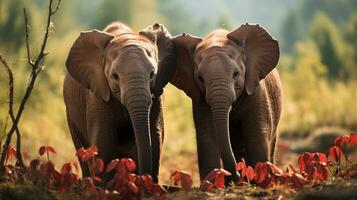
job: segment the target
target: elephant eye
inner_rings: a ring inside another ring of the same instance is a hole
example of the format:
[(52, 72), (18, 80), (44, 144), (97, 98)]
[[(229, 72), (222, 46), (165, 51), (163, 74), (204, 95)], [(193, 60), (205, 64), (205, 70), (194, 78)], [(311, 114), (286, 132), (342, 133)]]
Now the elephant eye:
[(150, 79), (152, 79), (154, 75), (154, 71), (151, 71), (150, 75)]
[(118, 80), (119, 76), (117, 75), (119, 74), (113, 73), (111, 76), (112, 79), (117, 80)]
[(235, 71), (233, 74), (233, 79), (236, 80), (237, 79), (239, 74), (238, 71)]

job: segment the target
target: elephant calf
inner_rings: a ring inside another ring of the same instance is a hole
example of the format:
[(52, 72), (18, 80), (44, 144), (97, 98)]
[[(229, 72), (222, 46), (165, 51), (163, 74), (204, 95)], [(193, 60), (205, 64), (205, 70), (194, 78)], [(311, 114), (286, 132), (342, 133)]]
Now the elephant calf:
[[(136, 33), (124, 24), (114, 22), (103, 31), (94, 30), (87, 32), (82, 32), (71, 48), (66, 63), (68, 73), (65, 78), (63, 92), (70, 132), (76, 149), (96, 145), (99, 149), (99, 156), (107, 164), (114, 158), (130, 157), (137, 161), (139, 174), (151, 174), (156, 182), (159, 168), (160, 153), (163, 140), (164, 128), (161, 95), (166, 78), (162, 68), (169, 67), (170, 63), (170, 48), (161, 47), (163, 52), (159, 52), (156, 44), (158, 37), (149, 37), (144, 34)], [(84, 177), (88, 176), (89, 172), (85, 165), (81, 164)], [(166, 37), (172, 37), (167, 32)], [(153, 91), (157, 91), (153, 96)], [(158, 59), (160, 56), (160, 64)]]
[(233, 173), (229, 180), (237, 180), (239, 176), (235, 169), (236, 159), (245, 158), (247, 164), (254, 166), (259, 161), (273, 161), (277, 132), (277, 128), (281, 113), (282, 95), (282, 87), (278, 73), (275, 69), (279, 58), (279, 44), (265, 29), (258, 25), (246, 24), (231, 32), (224, 30), (215, 30), (202, 39), (185, 34), (178, 36), (173, 39), (176, 49), (177, 63), (174, 74), (170, 81), (173, 85), (182, 90), (192, 99), (194, 120), (196, 131), (200, 176), (202, 180), (213, 168), (219, 168), (221, 159), (225, 169)]

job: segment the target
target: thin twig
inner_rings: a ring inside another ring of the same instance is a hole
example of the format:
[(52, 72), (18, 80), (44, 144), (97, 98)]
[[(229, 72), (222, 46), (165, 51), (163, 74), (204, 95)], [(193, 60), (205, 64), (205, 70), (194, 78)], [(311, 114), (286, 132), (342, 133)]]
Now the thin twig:
[(25, 23), (26, 29), (25, 27), (26, 34), (25, 32), (26, 38), (26, 45), (28, 53), (28, 62), (32, 67), (31, 76), (30, 74), (29, 83), (26, 89), (26, 91), (22, 99), (16, 116), (13, 121), (13, 124), (7, 135), (6, 141), (3, 149), (1, 154), (0, 163), (0, 173), (3, 174), (4, 170), (4, 164), (6, 156), (7, 151), (8, 151), (11, 140), (13, 134), (16, 130), (21, 117), (25, 107), (25, 105), (30, 96), (36, 81), (37, 76), (41, 70), (39, 70), (40, 64), (46, 54), (45, 50), (49, 36), (51, 21), (52, 16), (58, 11), (60, 4), (61, 0), (58, 0), (55, 10), (52, 9), (53, 0), (50, 0), (49, 4), (47, 21), (46, 25), (46, 29), (44, 37), (39, 54), (34, 62), (31, 62), (29, 44), (28, 38), (27, 17), (26, 11), (24, 10)]
[(26, 44), (27, 56), (27, 60), (30, 66), (34, 67), (34, 64), (31, 58), (30, 52), (29, 41), (29, 30), (28, 19), (25, 7), (23, 10), (24, 12), (25, 28), (25, 32)]
[[(14, 111), (13, 113), (14, 97), (14, 80), (13, 73), (11, 69), (4, 58), (0, 54), (0, 59), (3, 65), (6, 69), (8, 74), (9, 81), (8, 86), (9, 84), (9, 93), (8, 97), (9, 101), (9, 108), (8, 113), (12, 121), (13, 124), (15, 120)], [(17, 125), (16, 125), (15, 129), (17, 138), (17, 142), (16, 146), (17, 152), (16, 150), (17, 161), (20, 167), (24, 167), (24, 165), (21, 153), (21, 137), (19, 129)]]

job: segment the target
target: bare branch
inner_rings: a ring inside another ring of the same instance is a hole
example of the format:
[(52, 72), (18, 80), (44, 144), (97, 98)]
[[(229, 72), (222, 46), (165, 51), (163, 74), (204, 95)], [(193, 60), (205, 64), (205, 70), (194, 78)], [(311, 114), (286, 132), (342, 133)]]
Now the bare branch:
[(32, 65), (30, 66), (34, 67), (34, 64), (31, 58), (30, 52), (29, 41), (29, 30), (28, 18), (25, 7), (23, 10), (24, 12), (25, 29), (26, 45), (27, 54), (27, 58), (29, 65)]
[[(14, 124), (15, 120), (14, 111), (13, 113), (14, 94), (14, 81), (13, 74), (11, 69), (4, 58), (0, 55), (0, 60), (7, 71), (9, 80), (9, 97), (8, 95), (9, 103), (9, 108), (8, 113), (11, 119), (13, 124)], [(21, 139), (20, 132), (17, 126), (17, 124), (15, 128), (15, 129), (17, 137), (17, 146), (16, 144), (17, 152), (17, 159), (20, 166), (22, 167), (24, 166), (21, 153)]]
[[(48, 54), (45, 50), (49, 36), (50, 32), (51, 24), (51, 17), (59, 10), (61, 0), (58, 0), (55, 10), (52, 9), (53, 0), (50, 0), (49, 4), (47, 21), (45, 33), (39, 54), (37, 56), (35, 61), (32, 61), (30, 57), (30, 52), (28, 38), (28, 31), (27, 14), (25, 9), (24, 11), (25, 23), (26, 29), (25, 27), (26, 45), (28, 53), (28, 62), (32, 67), (31, 76), (30, 74), (29, 83), (26, 89), (26, 91), (21, 101), (16, 117), (12, 118), (13, 124), (11, 128), (7, 134), (7, 137), (1, 154), (0, 163), (0, 174), (3, 174), (4, 170), (4, 165), (7, 151), (8, 151), (12, 136), (15, 131), (17, 132), (18, 128), (17, 127), (23, 112), (26, 104), (30, 96), (32, 91), (38, 75), (41, 71), (40, 64), (45, 56)], [(18, 132), (18, 137), (17, 144), (21, 144), (20, 141), (20, 135)], [(8, 66), (6, 62), (3, 62), (3, 64)], [(18, 150), (19, 154), (22, 153)]]
[(59, 10), (61, 2), (61, 0), (58, 0), (57, 3), (55, 10), (51, 11), (51, 15), (53, 15)]

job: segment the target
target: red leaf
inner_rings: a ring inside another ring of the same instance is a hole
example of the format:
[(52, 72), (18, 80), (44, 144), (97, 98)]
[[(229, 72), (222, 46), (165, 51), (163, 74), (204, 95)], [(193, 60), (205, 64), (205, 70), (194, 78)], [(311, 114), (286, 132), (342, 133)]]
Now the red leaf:
[(122, 159), (121, 160), (121, 161), (129, 172), (133, 172), (136, 168), (136, 164), (135, 161), (131, 160), (133, 159), (128, 158), (124, 158)]
[(95, 175), (94, 180), (95, 182), (99, 183), (103, 180), (102, 179), (96, 176)]
[(153, 184), (153, 180), (151, 176), (149, 175), (143, 175), (141, 176), (140, 177), (140, 178), (143, 184), (145, 189), (147, 190), (151, 190), (153, 186), (154, 182)]
[(51, 146), (47, 146), (46, 148), (49, 153), (56, 153), (55, 149)]
[(27, 151), (23, 151), (22, 154), (25, 160), (30, 160), (30, 157)]
[(130, 181), (128, 184), (128, 188), (135, 194), (139, 194), (140, 190), (135, 184), (136, 183), (134, 183)]
[(192, 189), (191, 188), (193, 183), (192, 179), (190, 175), (185, 173), (182, 173), (181, 176), (181, 186), (186, 190)]
[(289, 165), (290, 169), (295, 173), (298, 173), (297, 169), (295, 169), (295, 167), (290, 164)]
[(62, 174), (67, 174), (71, 173), (72, 167), (71, 168), (71, 163), (66, 163), (62, 166), (61, 173)]
[(256, 176), (255, 178), (257, 183), (262, 183), (264, 180), (268, 175), (268, 169), (266, 165), (265, 164), (265, 163), (260, 162), (258, 163), (257, 163), (255, 168)]
[(160, 185), (156, 184), (154, 184), (153, 187), (153, 194), (157, 196), (161, 196), (160, 195), (168, 193), (167, 190)]
[(250, 180), (248, 181), (252, 181), (255, 177), (255, 174), (254, 169), (250, 166), (248, 166), (246, 170), (246, 174), (248, 179)]
[(306, 181), (306, 180), (302, 175), (297, 173), (293, 173), (291, 177), (291, 181), (293, 186), (297, 188), (302, 188), (304, 185)]
[(277, 175), (282, 175), (283, 173), (280, 169), (273, 164), (269, 162), (264, 163), (272, 170), (270, 171)]
[(14, 157), (16, 160), (16, 148), (12, 145), (10, 144), (8, 148), (8, 150), (6, 154), (6, 163), (10, 157)]
[(92, 158), (94, 158), (98, 153), (98, 148), (96, 146), (92, 146), (90, 147), (86, 149), (84, 149), (83, 147), (79, 149), (78, 148), (77, 155), (80, 159), (81, 161), (85, 162)]
[(304, 171), (311, 161), (312, 159), (312, 154), (307, 152), (304, 152), (304, 153), (300, 155), (298, 159), (298, 163), (300, 170), (300, 172)]
[(107, 167), (106, 172), (109, 172), (116, 168), (119, 162), (120, 162), (119, 159), (115, 159), (113, 160), (109, 163)]
[(337, 137), (335, 140), (335, 145), (340, 147), (344, 146), (348, 147), (346, 146), (353, 146), (357, 144), (357, 134), (351, 133), (348, 137), (348, 135)]
[(246, 164), (245, 163), (241, 161), (242, 162), (238, 162), (236, 165), (236, 170), (238, 171), (242, 170), (246, 168)]
[(327, 153), (328, 157), (329, 158), (330, 158), (334, 161), (336, 162), (339, 161), (345, 157), (343, 153), (339, 147), (337, 146), (333, 146), (332, 148), (331, 146)]
[(357, 134), (351, 133), (349, 137), (349, 141), (348, 141), (350, 146), (352, 146), (357, 145)]
[(311, 165), (307, 168), (306, 169), (306, 174), (307, 172), (306, 178), (309, 180), (315, 180), (317, 177), (317, 169), (315, 165)]
[(52, 162), (45, 162), (47, 163), (42, 163), (40, 166), (40, 170), (46, 172), (51, 172), (55, 171), (54, 166)]
[(77, 155), (80, 159), (85, 153), (86, 155), (86, 150), (82, 147), (81, 148), (77, 150)]
[(180, 182), (182, 187), (186, 190), (187, 190), (191, 189), (192, 185), (192, 179), (190, 175), (186, 172), (178, 170), (171, 174), (171, 179), (173, 179), (175, 185), (176, 185)]
[(207, 181), (205, 180), (210, 181), (211, 181), (215, 179), (216, 179), (216, 178), (218, 174), (219, 169), (215, 168), (217, 169), (212, 170), (205, 178), (204, 181)]
[(46, 151), (46, 147), (45, 146), (41, 146), (39, 149), (39, 154), (40, 156), (44, 155)]
[(231, 176), (231, 173), (222, 168), (218, 170), (221, 172), (219, 173), (221, 173), (225, 176)]
[(96, 173), (102, 173), (104, 170), (104, 163), (102, 159), (98, 158), (96, 158), (94, 162), (94, 166), (93, 167)]
[(325, 154), (323, 153), (314, 153), (313, 156), (314, 156), (314, 160), (319, 162), (326, 163), (328, 162), (328, 160)]
[(348, 136), (340, 136), (336, 138), (335, 141), (335, 145), (341, 147), (344, 145), (347, 145), (348, 141)]
[(78, 162), (75, 161), (71, 161), (71, 162), (75, 168), (78, 173), (79, 167)]
[(30, 165), (29, 165), (31, 170), (35, 171), (36, 170), (37, 170), (40, 163), (41, 162), (37, 159), (34, 159), (30, 161)]
[(214, 183), (214, 185), (218, 188), (222, 189), (224, 186), (224, 175), (222, 174), (218, 174), (218, 175), (215, 180)]
[(214, 188), (214, 184), (213, 184), (209, 181), (205, 180), (207, 181), (204, 181), (200, 188), (200, 190), (205, 192), (209, 192)]
[(91, 146), (85, 150), (93, 157), (98, 154), (98, 148), (95, 146)]
[(327, 180), (330, 173), (329, 174), (329, 170), (328, 170), (326, 165), (320, 165), (320, 166), (317, 171), (318, 173), (318, 177), (321, 182), (324, 181), (326, 181)]
[[(53, 169), (50, 173), (50, 175), (56, 182), (60, 182), (62, 177), (62, 176), (58, 171), (54, 170)], [(66, 175), (68, 175), (67, 173)]]

